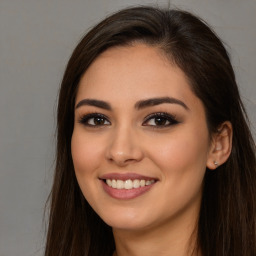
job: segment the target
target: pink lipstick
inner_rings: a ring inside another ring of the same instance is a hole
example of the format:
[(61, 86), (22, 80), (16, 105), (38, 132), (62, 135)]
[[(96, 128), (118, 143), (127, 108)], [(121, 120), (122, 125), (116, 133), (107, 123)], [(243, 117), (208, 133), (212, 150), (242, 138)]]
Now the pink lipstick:
[(118, 199), (132, 199), (141, 195), (150, 190), (157, 181), (157, 179), (152, 177), (149, 177), (141, 175), (134, 173), (109, 173), (111, 174), (106, 174), (100, 177), (100, 179), (102, 183), (104, 191), (112, 197)]

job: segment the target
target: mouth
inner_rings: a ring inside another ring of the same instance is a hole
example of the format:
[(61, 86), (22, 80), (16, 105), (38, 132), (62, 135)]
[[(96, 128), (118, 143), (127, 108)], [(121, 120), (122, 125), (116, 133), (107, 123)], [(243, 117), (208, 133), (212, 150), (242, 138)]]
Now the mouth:
[(128, 190), (135, 189), (142, 187), (148, 186), (156, 182), (156, 180), (152, 179), (153, 180), (137, 179), (133, 180), (129, 179), (125, 180), (115, 179), (104, 179), (106, 180), (102, 180), (110, 187), (116, 189), (124, 189)]
[(102, 183), (104, 191), (109, 195), (114, 198), (117, 199), (132, 199), (141, 195), (150, 190), (155, 184), (158, 180), (154, 178), (131, 173), (125, 174), (113, 173), (111, 174), (107, 174), (102, 176), (100, 179)]

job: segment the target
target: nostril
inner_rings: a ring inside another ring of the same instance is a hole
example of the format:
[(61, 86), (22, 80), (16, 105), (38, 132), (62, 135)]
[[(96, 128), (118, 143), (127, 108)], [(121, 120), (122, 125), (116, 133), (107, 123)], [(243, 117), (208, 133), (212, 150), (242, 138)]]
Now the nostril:
[(126, 129), (125, 127), (126, 131), (121, 133), (117, 131), (116, 132), (115, 136), (108, 146), (106, 150), (106, 155), (105, 155), (107, 159), (108, 160), (115, 163), (120, 166), (124, 166), (128, 164), (129, 163), (140, 161), (143, 157), (143, 153), (140, 146), (137, 142), (139, 141), (134, 139), (127, 131), (127, 127)]

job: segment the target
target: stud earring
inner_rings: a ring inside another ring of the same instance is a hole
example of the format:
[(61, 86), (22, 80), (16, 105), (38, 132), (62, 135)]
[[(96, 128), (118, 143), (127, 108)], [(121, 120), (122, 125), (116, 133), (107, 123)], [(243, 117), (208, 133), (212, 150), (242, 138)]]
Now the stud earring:
[(214, 161), (215, 166), (218, 167), (219, 165), (217, 161)]

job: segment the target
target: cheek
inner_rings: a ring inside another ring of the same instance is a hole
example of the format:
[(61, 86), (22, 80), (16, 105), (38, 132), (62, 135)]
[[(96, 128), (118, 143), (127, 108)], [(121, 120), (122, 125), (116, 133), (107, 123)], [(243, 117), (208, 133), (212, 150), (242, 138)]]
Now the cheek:
[(97, 192), (95, 184), (98, 184), (99, 180), (98, 181), (97, 170), (101, 164), (100, 157), (101, 153), (99, 149), (97, 141), (91, 139), (87, 136), (80, 132), (74, 131), (71, 142), (71, 150), (74, 167), (76, 177), (80, 188), (84, 196), (89, 203), (93, 206), (96, 201)]
[(198, 129), (192, 130), (190, 126), (189, 131), (184, 130), (179, 132), (175, 132), (175, 136), (168, 136), (170, 137), (163, 140), (159, 140), (155, 142), (151, 152), (151, 156), (160, 168), (161, 168), (163, 176), (171, 182), (181, 181), (182, 182), (190, 182), (189, 179), (197, 179), (201, 180), (206, 168), (207, 155), (208, 147), (208, 134), (206, 129), (198, 131)]
[(100, 163), (100, 158), (99, 156), (101, 155), (100, 148), (96, 145), (98, 145), (97, 141), (93, 141), (87, 136), (82, 135), (78, 132), (74, 131), (71, 142), (71, 150), (73, 162), (75, 170), (77, 176), (85, 176), (89, 174), (91, 175), (98, 167)]
[(183, 209), (192, 204), (199, 205), (201, 196), (203, 180), (206, 168), (207, 150), (207, 136), (201, 136), (201, 140), (192, 133), (185, 135), (184, 133), (180, 134), (176, 133), (176, 136), (167, 140), (154, 144), (154, 152), (151, 153), (155, 163), (161, 171), (163, 193), (168, 197), (161, 196), (158, 200), (164, 209), (165, 205), (169, 205), (170, 212), (176, 212)]

